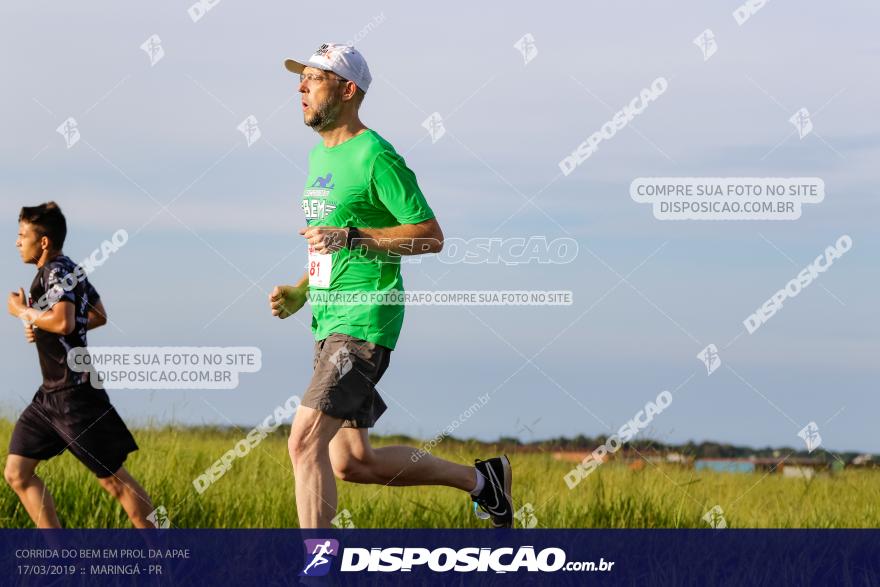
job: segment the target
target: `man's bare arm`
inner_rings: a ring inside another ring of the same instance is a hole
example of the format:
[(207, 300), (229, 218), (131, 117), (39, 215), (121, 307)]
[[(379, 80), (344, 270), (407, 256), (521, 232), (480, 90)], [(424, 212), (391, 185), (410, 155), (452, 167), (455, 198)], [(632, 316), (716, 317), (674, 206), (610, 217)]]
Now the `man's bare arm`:
[(73, 303), (68, 301), (59, 301), (50, 309), (42, 312), (35, 308), (26, 308), (17, 316), (23, 320), (44, 331), (62, 335), (68, 335), (75, 329), (75, 313)]
[(437, 253), (442, 250), (444, 238), (441, 227), (435, 218), (416, 224), (407, 224), (385, 228), (365, 228), (357, 227), (358, 237), (351, 243), (352, 249), (363, 246), (371, 250), (377, 250), (389, 252), (401, 255), (413, 255), (429, 253)]
[[(351, 243), (351, 248), (364, 247), (370, 250), (384, 251), (400, 255), (413, 255), (429, 253), (437, 253), (442, 250), (444, 237), (438, 221), (434, 218), (417, 224), (406, 224), (390, 227), (380, 228), (356, 227), (358, 236)], [(304, 228), (299, 231), (315, 249), (319, 253), (331, 253), (342, 248), (345, 244), (348, 236), (346, 228), (315, 226)]]

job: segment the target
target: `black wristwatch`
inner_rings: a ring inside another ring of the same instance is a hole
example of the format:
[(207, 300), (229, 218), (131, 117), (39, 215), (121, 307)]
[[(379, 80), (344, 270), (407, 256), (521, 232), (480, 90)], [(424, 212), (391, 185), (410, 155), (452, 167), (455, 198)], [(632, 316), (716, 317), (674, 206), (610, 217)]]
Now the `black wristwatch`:
[(360, 233), (356, 227), (351, 226), (347, 228), (347, 232), (346, 245), (345, 243), (346, 248), (351, 249), (352, 241), (356, 239), (360, 238)]

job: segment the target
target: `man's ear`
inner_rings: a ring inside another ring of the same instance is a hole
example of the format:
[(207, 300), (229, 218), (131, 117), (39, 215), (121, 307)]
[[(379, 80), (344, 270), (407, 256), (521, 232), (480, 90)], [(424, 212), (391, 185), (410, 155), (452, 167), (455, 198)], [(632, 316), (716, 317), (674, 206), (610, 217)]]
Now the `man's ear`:
[[(357, 86), (354, 82), (348, 81), (345, 86), (344, 96), (345, 100), (352, 100), (355, 98), (357, 91)], [(353, 88), (354, 88), (349, 95), (349, 88)]]
[(40, 240), (41, 249), (46, 250), (50, 250), (51, 248), (51, 243), (47, 236), (42, 236)]

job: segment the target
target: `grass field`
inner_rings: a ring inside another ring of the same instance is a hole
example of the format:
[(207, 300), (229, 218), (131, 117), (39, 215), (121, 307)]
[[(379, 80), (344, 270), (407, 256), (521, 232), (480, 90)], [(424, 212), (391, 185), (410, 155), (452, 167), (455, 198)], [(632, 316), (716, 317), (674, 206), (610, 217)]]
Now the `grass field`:
[[(562, 478), (573, 464), (556, 461), (549, 455), (510, 453), (514, 474), (513, 492), (516, 508), (530, 502), (539, 528), (704, 528), (703, 514), (715, 505), (721, 505), (728, 527), (880, 527), (880, 473), (868, 470), (847, 470), (831, 476), (817, 476), (811, 480), (783, 478), (779, 475), (710, 473), (668, 466), (649, 466), (638, 472), (609, 462), (569, 491)], [(140, 448), (125, 464), (151, 495), (155, 505), (165, 505), (173, 526), (197, 528), (295, 527), (297, 523), (291, 467), (287, 454), (285, 430), (268, 437), (200, 496), (191, 481), (246, 435), (247, 430), (164, 428), (134, 430)], [(403, 488), (339, 483), (339, 510), (347, 509), (356, 528), (485, 527), (487, 523), (475, 518), (466, 495), (451, 488)], [(41, 465), (38, 472), (52, 491), (64, 527), (130, 527), (122, 508), (104, 493), (88, 470), (67, 453)], [(447, 440), (435, 448), (434, 455), (464, 463), (494, 455), (493, 447)], [(14, 493), (3, 483), (0, 489), (0, 528), (33, 527)], [(6, 450), (13, 423), (0, 419), (0, 445)], [(387, 438), (373, 443), (377, 446), (399, 443)]]

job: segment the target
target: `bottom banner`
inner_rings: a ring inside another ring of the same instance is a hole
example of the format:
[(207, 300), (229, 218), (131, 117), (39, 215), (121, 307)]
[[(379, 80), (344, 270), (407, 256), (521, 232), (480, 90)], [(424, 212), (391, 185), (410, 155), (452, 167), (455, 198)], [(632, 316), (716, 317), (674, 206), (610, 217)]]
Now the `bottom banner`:
[(880, 531), (876, 530), (481, 530), (193, 530), (169, 530), (0, 530), (0, 572), (13, 584), (36, 585), (95, 584), (217, 585), (380, 584), (469, 584), (476, 581), (483, 585), (524, 584), (755, 585), (767, 584), (852, 585), (880, 585)]

